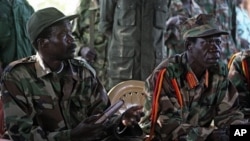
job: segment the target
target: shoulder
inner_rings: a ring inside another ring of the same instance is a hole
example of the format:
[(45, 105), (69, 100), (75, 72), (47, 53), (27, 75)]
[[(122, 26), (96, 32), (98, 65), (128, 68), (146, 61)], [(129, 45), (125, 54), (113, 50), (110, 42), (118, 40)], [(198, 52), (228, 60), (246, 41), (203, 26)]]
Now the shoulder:
[(32, 64), (36, 62), (35, 56), (28, 56), (30, 57), (23, 58), (12, 62), (7, 66), (6, 67), (4, 71), (7, 72), (9, 72), (15, 69), (20, 66), (22, 66), (28, 64)]
[(166, 72), (168, 76), (172, 78), (175, 77), (179, 77), (185, 70), (185, 68), (183, 64), (183, 60), (185, 60), (185, 55), (183, 54), (180, 54), (176, 55), (172, 57), (168, 58), (164, 60), (157, 66), (155, 70), (157, 71), (158, 69), (158, 71), (164, 69), (166, 69)]
[(227, 77), (228, 73), (228, 68), (226, 63), (222, 61), (219, 61), (221, 62), (217, 62), (219, 63), (213, 67), (209, 68), (209, 72), (211, 72), (213, 74), (217, 74), (218, 76)]
[(95, 76), (96, 76), (96, 71), (95, 70), (84, 58), (80, 57), (75, 57), (74, 59), (70, 59), (70, 61), (72, 64), (73, 65), (78, 67), (82, 67), (88, 70)]

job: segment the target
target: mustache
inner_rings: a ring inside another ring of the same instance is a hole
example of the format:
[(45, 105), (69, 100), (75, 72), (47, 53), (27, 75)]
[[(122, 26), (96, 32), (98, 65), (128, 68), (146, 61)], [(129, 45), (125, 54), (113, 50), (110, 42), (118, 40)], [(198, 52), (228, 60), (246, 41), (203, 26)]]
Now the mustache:
[(71, 43), (69, 46), (69, 47), (74, 49), (75, 48), (78, 46), (74, 43)]

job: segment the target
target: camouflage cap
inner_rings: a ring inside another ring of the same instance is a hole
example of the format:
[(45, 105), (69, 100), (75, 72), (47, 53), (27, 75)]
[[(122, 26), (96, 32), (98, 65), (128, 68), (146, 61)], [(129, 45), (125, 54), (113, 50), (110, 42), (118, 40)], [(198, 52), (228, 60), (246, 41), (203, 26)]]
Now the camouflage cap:
[(218, 34), (223, 34), (227, 35), (228, 33), (228, 32), (221, 30), (218, 29), (216, 25), (215, 17), (213, 15), (209, 14), (200, 14), (198, 15), (188, 19), (182, 24), (180, 26), (183, 37), (183, 39), (185, 39), (189, 37), (203, 37)]
[(59, 21), (66, 20), (72, 20), (78, 16), (77, 14), (75, 15), (65, 16), (62, 12), (57, 9), (53, 7), (50, 7), (46, 8), (39, 10), (32, 14), (26, 25), (27, 29), (28, 36), (31, 42), (33, 43), (39, 34), (46, 28), (55, 23)]

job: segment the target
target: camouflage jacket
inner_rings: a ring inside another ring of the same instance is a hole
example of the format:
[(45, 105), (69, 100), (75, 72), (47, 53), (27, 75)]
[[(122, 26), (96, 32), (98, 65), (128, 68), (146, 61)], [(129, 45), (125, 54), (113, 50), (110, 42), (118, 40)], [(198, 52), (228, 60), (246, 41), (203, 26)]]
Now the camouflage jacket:
[[(231, 124), (237, 124), (247, 122), (243, 120), (243, 115), (237, 108), (237, 102), (238, 94), (232, 84), (227, 78), (227, 69), (226, 64), (220, 63), (215, 67), (207, 70), (203, 77), (199, 80), (197, 79), (189, 65), (187, 65), (186, 53), (182, 54), (166, 60), (158, 66), (149, 78), (147, 79), (146, 84), (147, 91), (149, 95), (145, 105), (146, 116), (142, 123), (142, 126), (147, 134), (150, 128), (150, 116), (152, 104), (153, 89), (156, 85), (156, 79), (160, 70), (166, 68), (166, 72), (163, 79), (162, 86), (160, 90), (160, 96), (157, 103), (159, 103), (157, 123), (155, 129), (155, 135), (158, 140), (166, 141), (178, 139), (179, 136), (183, 135), (187, 135), (188, 140), (196, 141), (197, 140), (205, 140), (208, 135), (214, 130), (214, 126), (211, 126), (211, 123), (214, 119), (214, 125), (219, 128), (221, 127), (225, 127)], [(177, 93), (177, 89), (174, 89), (173, 80), (175, 80), (182, 98), (178, 99)], [(181, 100), (182, 104), (178, 100), (179, 100)], [(190, 85), (192, 81), (192, 85)]]
[[(96, 77), (94, 70), (83, 60), (71, 59), (64, 62), (64, 70), (60, 73), (53, 72), (40, 60), (42, 59), (37, 55), (18, 60), (17, 62), (12, 63), (6, 68), (2, 77), (2, 90), (4, 106), (6, 127), (12, 140), (47, 141), (70, 141), (70, 131), (82, 121), (88, 117), (95, 114), (102, 113), (110, 104), (106, 91)], [(116, 122), (119, 116), (113, 118), (111, 125)], [(106, 134), (109, 135), (114, 132), (110, 132)]]
[(250, 117), (250, 81), (249, 77), (250, 59), (250, 50), (246, 50), (237, 53), (233, 55), (229, 62), (228, 66), (229, 70), (228, 77), (234, 84), (239, 93), (239, 95), (240, 105), (243, 112), (246, 116)]

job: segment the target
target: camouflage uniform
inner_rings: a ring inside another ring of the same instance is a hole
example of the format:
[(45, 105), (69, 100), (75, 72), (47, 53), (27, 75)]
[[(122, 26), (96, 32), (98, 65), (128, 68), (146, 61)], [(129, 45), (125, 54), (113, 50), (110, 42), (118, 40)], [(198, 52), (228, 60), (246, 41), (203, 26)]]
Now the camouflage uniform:
[(217, 19), (219, 29), (221, 29), (229, 32), (231, 34), (227, 36), (222, 37), (224, 38), (224, 44), (222, 50), (222, 59), (227, 63), (229, 59), (232, 55), (233, 54), (240, 50), (240, 46), (239, 48), (236, 44), (237, 37), (236, 32), (235, 26), (236, 27), (234, 22), (236, 22), (235, 11), (235, 1), (233, 0), (197, 0), (197, 3), (201, 6), (199, 7), (205, 8), (202, 10), (206, 13), (215, 15)]
[[(181, 29), (184, 41), (188, 41), (186, 45), (187, 49), (184, 53), (177, 55), (163, 61), (146, 80), (146, 92), (148, 96), (145, 103), (145, 111), (146, 115), (142, 122), (142, 126), (146, 133), (154, 133), (156, 141), (180, 140), (180, 138), (184, 138), (189, 141), (198, 141), (213, 137), (219, 131), (224, 131), (223, 139), (228, 138), (228, 136), (224, 130), (228, 129), (232, 124), (244, 124), (248, 122), (243, 119), (243, 114), (238, 108), (238, 94), (231, 81), (227, 79), (228, 70), (226, 64), (220, 60), (221, 44), (220, 39), (220, 35), (227, 35), (228, 33), (222, 30), (219, 30), (215, 22), (213, 15), (204, 14), (200, 14), (187, 20), (181, 25), (182, 29)], [(216, 56), (216, 61), (211, 61), (210, 58)], [(211, 39), (217, 39), (218, 43), (215, 41), (211, 42)], [(210, 126), (213, 120), (215, 126)]]
[[(147, 89), (149, 95), (145, 107), (146, 114), (145, 120), (142, 125), (146, 133), (149, 133), (150, 123), (149, 116), (151, 112), (153, 88), (155, 87), (156, 79), (160, 70), (166, 67), (166, 71), (160, 91), (159, 106), (160, 111), (158, 111), (159, 115), (157, 124), (155, 130), (155, 135), (165, 141), (175, 140), (182, 135), (187, 135), (189, 140), (195, 141), (198, 140), (204, 140), (215, 128), (210, 126), (213, 119), (216, 126), (220, 128), (230, 124), (240, 123), (243, 117), (242, 113), (236, 110), (238, 94), (234, 88), (231, 82), (227, 80), (227, 67), (222, 61), (215, 67), (208, 70), (208, 76), (204, 75), (200, 81), (196, 78), (195, 79), (197, 82), (195, 88), (190, 88), (188, 79), (186, 79), (188, 73), (193, 73), (187, 62), (185, 53), (183, 53), (163, 62), (146, 81)], [(176, 78), (183, 101), (183, 107), (181, 108), (176, 95), (176, 92), (171, 82), (173, 78)], [(207, 87), (205, 82), (209, 80)]]
[[(179, 31), (178, 25), (173, 25), (169, 27), (167, 27), (167, 31), (165, 35), (165, 44), (167, 48), (167, 56), (170, 57), (170, 56), (184, 52), (186, 50), (184, 47), (184, 42), (181, 36), (180, 29)], [(199, 14), (203, 12), (199, 5), (193, 0), (172, 0), (171, 3), (171, 17), (178, 15), (184, 16), (188, 18)]]
[[(52, 72), (42, 61), (40, 56), (36, 55), (19, 60), (10, 64), (5, 70), (2, 79), (3, 88), (2, 90), (4, 106), (5, 116), (8, 132), (12, 140), (16, 141), (18, 140), (41, 141), (70, 141), (70, 130), (74, 128), (83, 120), (90, 116), (104, 111), (110, 104), (106, 91), (96, 77), (95, 71), (84, 60), (72, 59), (64, 61), (64, 70), (60, 73)], [(110, 120), (107, 130), (103, 131), (106, 132), (108, 137), (111, 133), (114, 136), (119, 117), (115, 117)]]
[[(106, 60), (107, 54), (107, 46), (108, 42), (107, 38), (103, 34), (98, 31), (98, 24), (100, 20), (99, 17), (100, 17), (100, 13), (98, 0), (81, 0), (80, 6), (78, 8), (78, 14), (81, 16), (74, 21), (74, 25), (73, 34), (74, 34), (78, 44), (78, 50), (80, 50), (80, 47), (93, 47), (97, 53), (97, 57), (93, 63), (93, 66), (97, 72), (98, 77), (103, 85), (106, 85), (107, 81), (106, 69), (107, 65), (107, 58)], [(93, 33), (91, 33), (91, 17), (93, 13), (95, 15), (94, 16), (92, 25), (94, 29)], [(93, 39), (90, 39), (92, 35), (90, 34), (93, 34)], [(77, 53), (80, 51), (76, 51)]]
[(113, 87), (113, 86), (122, 81), (133, 79), (138, 80), (145, 80), (152, 71), (154, 67), (162, 61), (166, 56), (166, 49), (164, 45), (164, 34), (166, 29), (165, 24), (168, 17), (169, 12), (170, 0), (100, 0), (100, 8), (101, 12), (100, 19), (100, 31), (108, 35), (110, 40), (108, 50), (108, 68), (109, 88)]
[[(234, 84), (239, 93), (239, 97), (240, 103), (241, 108), (246, 117), (246, 118), (250, 118), (250, 86), (249, 79), (250, 81), (248, 74), (249, 76), (250, 60), (250, 50), (248, 49), (249, 50), (242, 51), (235, 54), (233, 56), (229, 62), (228, 66), (229, 68), (229, 72), (228, 77)], [(243, 67), (247, 67), (248, 68), (243, 68)]]

